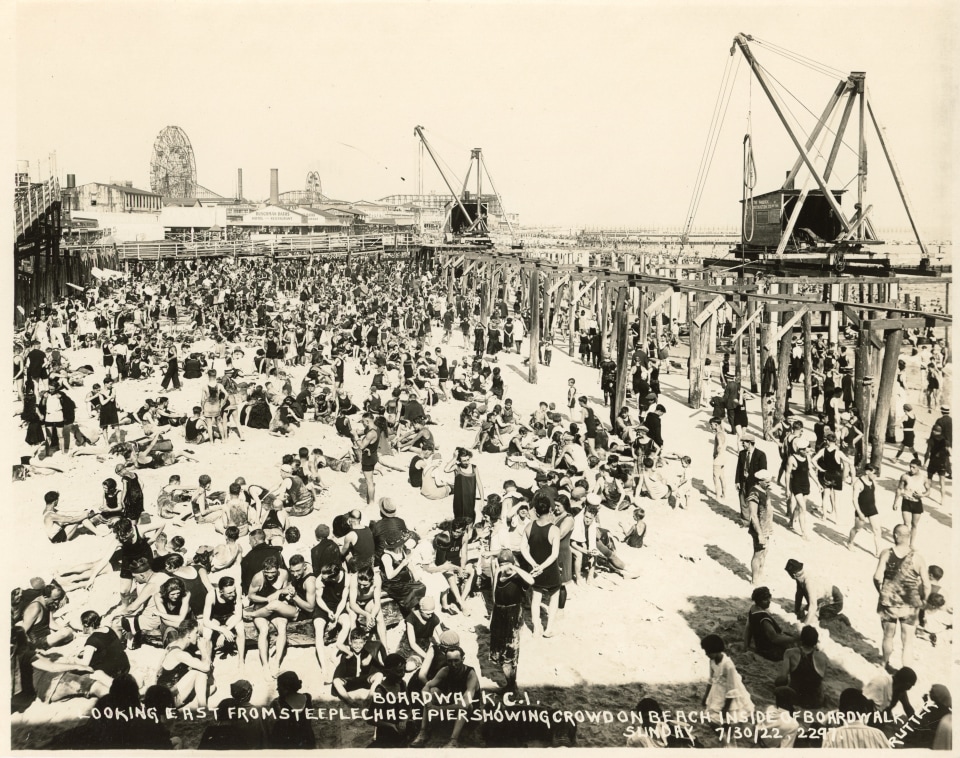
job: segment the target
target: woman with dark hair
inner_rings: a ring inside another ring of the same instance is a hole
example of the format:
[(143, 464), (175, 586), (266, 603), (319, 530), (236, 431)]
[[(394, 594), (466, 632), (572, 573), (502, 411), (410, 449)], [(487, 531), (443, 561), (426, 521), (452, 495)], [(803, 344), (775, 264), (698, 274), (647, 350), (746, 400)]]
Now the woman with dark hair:
[(561, 594), (558, 608), (562, 610), (565, 605), (567, 593), (566, 587), (573, 579), (573, 555), (570, 543), (575, 519), (571, 512), (571, 505), (567, 495), (561, 493), (555, 499), (553, 505), (553, 516), (559, 533), (560, 547), (558, 558), (561, 578)]
[[(312, 720), (305, 718), (275, 719), (268, 735), (268, 747), (272, 749), (315, 749), (316, 739), (313, 731)], [(277, 697), (271, 702), (270, 707), (275, 714), (283, 712), (305, 714), (306, 709), (312, 708), (312, 696), (308, 693), (301, 693), (302, 682), (294, 671), (286, 671), (279, 674), (277, 681)]]
[(144, 512), (144, 497), (141, 483), (136, 472), (131, 468), (122, 464), (117, 467), (116, 473), (121, 476), (121, 503), (124, 517), (137, 524)]
[(165, 630), (179, 627), (186, 619), (190, 610), (190, 598), (189, 593), (185, 592), (183, 579), (173, 577), (162, 584), (158, 592), (148, 603), (136, 621), (137, 632), (143, 635), (145, 640), (155, 643), (161, 641), (165, 634)]
[(26, 424), (27, 430), (25, 441), (29, 445), (34, 446), (44, 444), (46, 440), (43, 427), (43, 421), (38, 408), (35, 387), (33, 380), (27, 379), (24, 386), (23, 405), (20, 417), (22, 422)]
[(810, 481), (810, 459), (808, 442), (799, 440), (794, 440), (787, 443), (790, 449), (786, 462), (786, 473), (788, 498), (787, 505), (789, 521), (788, 528), (792, 529), (796, 519), (801, 534), (805, 540), (809, 540), (806, 527), (806, 516), (807, 500), (811, 492)]
[(184, 592), (187, 593), (190, 616), (194, 618), (205, 618), (208, 612), (207, 601), (209, 596), (212, 602), (214, 589), (209, 579), (208, 572), (202, 565), (197, 565), (196, 561), (191, 565), (185, 565), (184, 557), (178, 553), (173, 553), (164, 559), (164, 570), (173, 577), (180, 579), (183, 583)]
[(120, 493), (118, 489), (116, 480), (112, 477), (106, 479), (102, 482), (103, 494), (101, 509), (98, 516), (106, 523), (123, 515), (123, 508), (119, 501)]
[(99, 409), (99, 423), (107, 438), (108, 442), (112, 441), (112, 434), (110, 430), (115, 430), (119, 423), (119, 415), (114, 394), (113, 380), (108, 375), (104, 380), (102, 387), (94, 399)]
[(199, 629), (195, 621), (181, 624), (178, 628), (169, 628), (164, 635), (164, 643), (165, 651), (158, 670), (156, 684), (167, 688), (173, 693), (178, 707), (183, 707), (195, 694), (198, 708), (206, 708), (210, 685), (211, 664), (208, 655), (204, 654), (199, 658), (186, 651), (188, 647), (197, 645), (199, 637)]
[(472, 522), (476, 520), (476, 503), (478, 498), (483, 498), (483, 491), (477, 468), (472, 462), (473, 455), (471, 451), (465, 448), (456, 448), (455, 457), (445, 466), (444, 471), (448, 473), (454, 472), (453, 496), (453, 518), (467, 518)]
[(341, 651), (345, 651), (345, 642), (350, 631), (358, 628), (368, 631), (375, 629), (378, 637), (383, 642), (386, 638), (386, 627), (381, 605), (382, 585), (381, 574), (371, 566), (364, 566), (355, 574), (349, 574), (347, 581), (347, 611), (349, 624), (342, 626), (338, 647)]
[(711, 634), (701, 640), (701, 647), (710, 661), (710, 675), (708, 685), (702, 700), (702, 706), (706, 708), (710, 716), (710, 720), (725, 723), (731, 720), (746, 721), (754, 711), (754, 705), (733, 662), (725, 653), (725, 642), (717, 635)]
[[(553, 521), (552, 503), (549, 497), (539, 493), (534, 498), (532, 503), (536, 516), (535, 520), (529, 523), (525, 530), (525, 539), (521, 545), (521, 553), (531, 568), (530, 575), (534, 579), (531, 605), (534, 634), (538, 636), (550, 637), (554, 635), (553, 624), (559, 608), (559, 591), (562, 583), (559, 563), (560, 533)], [(541, 602), (545, 597), (549, 604), (546, 626), (541, 627)]]
[(503, 452), (504, 446), (495, 422), (493, 419), (494, 413), (487, 414), (487, 419), (482, 423), (475, 439), (474, 449), (488, 453), (498, 453)]
[(405, 536), (400, 534), (383, 543), (383, 553), (381, 557), (383, 576), (383, 591), (398, 603), (404, 615), (410, 613), (417, 605), (426, 593), (426, 588), (423, 583), (416, 579), (410, 567), (413, 555), (404, 549)]
[(356, 448), (361, 465), (361, 469), (365, 484), (366, 501), (369, 506), (375, 499), (375, 488), (374, 477), (377, 464), (379, 460), (379, 448), (380, 432), (377, 427), (372, 413), (367, 412), (362, 415), (364, 431), (363, 435), (356, 443)]
[(406, 617), (403, 636), (398, 647), (398, 652), (406, 658), (417, 656), (422, 660), (426, 658), (431, 643), (438, 643), (441, 630), (440, 620), (436, 613), (436, 601), (431, 597), (422, 597), (417, 604)]
[(498, 367), (494, 367), (491, 376), (491, 392), (497, 399), (502, 400), (504, 395), (505, 389), (503, 379), (501, 375), (501, 369)]
[(501, 667), (506, 680), (504, 691), (515, 691), (518, 686), (516, 682), (520, 642), (520, 631), (523, 625), (523, 603), (528, 585), (534, 585), (534, 577), (516, 565), (516, 559), (510, 549), (503, 549), (493, 563), (493, 607), (490, 623), (490, 660)]
[(442, 522), (439, 526), (441, 531), (433, 538), (434, 553), (434, 565), (428, 569), (432, 573), (441, 572), (446, 580), (449, 588), (440, 595), (441, 609), (448, 613), (455, 614), (464, 611), (465, 601), (470, 593), (475, 575), (475, 566), (467, 560), (468, 547), (466, 537), (467, 528), (474, 523), (471, 519), (460, 518)]

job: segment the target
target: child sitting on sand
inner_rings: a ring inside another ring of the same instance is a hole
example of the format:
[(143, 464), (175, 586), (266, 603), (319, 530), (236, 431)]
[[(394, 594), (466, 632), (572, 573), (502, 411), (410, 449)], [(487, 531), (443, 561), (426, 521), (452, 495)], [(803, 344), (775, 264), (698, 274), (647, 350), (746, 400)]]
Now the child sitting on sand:
[(625, 530), (623, 542), (629, 547), (634, 548), (643, 548), (647, 526), (644, 520), (645, 512), (642, 507), (637, 506), (634, 510), (632, 515), (634, 522), (630, 528)]
[(929, 640), (932, 646), (936, 646), (939, 635), (952, 629), (952, 612), (946, 608), (945, 598), (940, 593), (932, 592), (927, 598), (924, 606), (920, 611), (921, 619), (916, 628), (917, 638)]

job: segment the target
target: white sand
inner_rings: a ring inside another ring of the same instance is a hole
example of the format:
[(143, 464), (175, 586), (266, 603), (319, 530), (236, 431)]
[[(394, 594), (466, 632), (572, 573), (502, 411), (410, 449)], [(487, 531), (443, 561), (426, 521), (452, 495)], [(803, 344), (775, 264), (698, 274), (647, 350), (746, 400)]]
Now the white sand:
[[(603, 577), (596, 587), (580, 587), (572, 593), (557, 636), (548, 640), (524, 636), (518, 680), (522, 689), (551, 688), (553, 703), (615, 710), (631, 708), (643, 694), (653, 694), (668, 709), (697, 708), (709, 667), (699, 647), (699, 636), (715, 629), (723, 632), (757, 705), (770, 701), (775, 666), (741, 650), (742, 616), (749, 606), (751, 541), (746, 531), (730, 518), (738, 508), (734, 495), (722, 506), (701, 495), (687, 512), (646, 503), (647, 546), (638, 552), (622, 547), (643, 574), (633, 581)], [(825, 637), (822, 645), (832, 662), (863, 683), (877, 670), (880, 630), (872, 581), (876, 560), (863, 549), (849, 551), (832, 540), (849, 532), (853, 510), (848, 488), (839, 511), (839, 525), (810, 521), (816, 534), (808, 544), (785, 528), (779, 517), (764, 579), (783, 617), (789, 619), (794, 585), (782, 568), (792, 556), (840, 586), (847, 600), (844, 612), (864, 639), (857, 651)], [(103, 478), (114, 476), (115, 459), (65, 458), (58, 453), (50, 463), (68, 467), (66, 473), (13, 484), (9, 511), (18, 567), (8, 584), (25, 586), (30, 576), (49, 578), (55, 572), (114, 550), (114, 538), (80, 537), (65, 545), (50, 545), (40, 525), (44, 491), (57, 489), (64, 508), (98, 506)], [(191, 446), (200, 462), (139, 472), (149, 512), (171, 473), (179, 473), (185, 486), (195, 486), (199, 474), (211, 474), (214, 490), (223, 489), (238, 475), (271, 489), (279, 483), (279, 458), (301, 447), (344, 448), (331, 427), (307, 422), (287, 440), (273, 438), (266, 431), (245, 429), (246, 442)], [(556, 345), (551, 367), (539, 366), (539, 385), (530, 385), (518, 354), (499, 356), (507, 393), (524, 419), (542, 398), (563, 409), (567, 377), (575, 377), (580, 392), (589, 396), (601, 419), (608, 420), (599, 388), (599, 372), (571, 361)], [(707, 411), (686, 407), (687, 377), (672, 372), (660, 377), (667, 411), (663, 424), (665, 452), (691, 455), (695, 489), (712, 488)], [(374, 506), (366, 507), (355, 488), (361, 479), (358, 465), (347, 474), (324, 472), (329, 489), (310, 516), (290, 521), (301, 529), (304, 556), (313, 544), (313, 527), (353, 507), (362, 507), (367, 518), (377, 517)], [(409, 526), (428, 525), (452, 516), (451, 501), (427, 501), (407, 484), (405, 473), (386, 471), (376, 479), (376, 496), (390, 495)], [(951, 506), (940, 504), (935, 489), (920, 527), (918, 547), (929, 563), (944, 565), (951, 583)], [(460, 403), (451, 401), (429, 410), (439, 425), (432, 428), (446, 460), (457, 445), (472, 446), (475, 432), (458, 428)], [(914, 700), (935, 681), (943, 680), (953, 660), (952, 646), (945, 639), (936, 649), (917, 641), (915, 667), (920, 677)], [(506, 468), (503, 455), (475, 455), (485, 493), (498, 492), (508, 477), (530, 487), (534, 473)], [(443, 623), (459, 631), (470, 662), (476, 665), (478, 625), (485, 625), (482, 600), (472, 599), (469, 616), (443, 617)], [(281, 669), (296, 669), (314, 698), (326, 698), (312, 649), (290, 649)], [(74, 592), (66, 611), (105, 610), (117, 589), (119, 576), (109, 573), (100, 577), (90, 599)], [(891, 508), (896, 478), (905, 465), (885, 466), (877, 502), (885, 535), (901, 518)], [(160, 396), (159, 376), (146, 381), (119, 383), (117, 394), (121, 408), (134, 412), (144, 397)], [(89, 700), (50, 706), (35, 704), (13, 723), (35, 723), (82, 713)], [(199, 545), (220, 543), (212, 527), (169, 523), (166, 534), (186, 537), (189, 558)], [(66, 351), (73, 366), (90, 363), (99, 369), (85, 387), (68, 389), (83, 416), (88, 388), (102, 377), (98, 350)], [(266, 703), (275, 694), (252, 649), (247, 653), (245, 677), (255, 684), (254, 704)], [(227, 694), (229, 682), (238, 678), (237, 660), (215, 661), (216, 702)], [(168, 392), (173, 408), (186, 413), (199, 399), (201, 380), (191, 380), (181, 392)], [(159, 660), (160, 651), (144, 648), (132, 655), (136, 673), (147, 679)], [(370, 377), (359, 376), (348, 361), (346, 385), (358, 406), (366, 395)], [(581, 727), (581, 743), (620, 744), (616, 725), (600, 736), (596, 727)], [(922, 445), (934, 417), (920, 409), (916, 440)], [(26, 454), (23, 429), (8, 421), (8, 438)], [(450, 359), (464, 357), (458, 333), (445, 351)], [(426, 575), (429, 592), (436, 597), (444, 583), (437, 575)], [(774, 443), (760, 442), (773, 468), (779, 460)], [(749, 408), (752, 430), (759, 425), (759, 407), (754, 399)], [(736, 456), (731, 452), (727, 468), (731, 493)], [(782, 489), (773, 486), (773, 499), (782, 515)], [(292, 367), (293, 383), (297, 389), (305, 367)], [(860, 532), (859, 546), (872, 545), (868, 534)], [(601, 522), (612, 526), (612, 512), (603, 511)], [(19, 413), (19, 403), (10, 403), (11, 413)], [(719, 391), (715, 384), (704, 397)]]

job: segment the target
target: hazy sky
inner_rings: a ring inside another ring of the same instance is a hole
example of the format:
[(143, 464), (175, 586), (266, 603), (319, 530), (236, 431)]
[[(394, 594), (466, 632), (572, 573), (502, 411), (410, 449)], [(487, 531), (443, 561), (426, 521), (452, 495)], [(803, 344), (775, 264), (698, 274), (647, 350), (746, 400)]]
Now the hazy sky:
[[(281, 190), (302, 189), (307, 170), (318, 169), (327, 195), (354, 200), (417, 192), (418, 143), (412, 128), (422, 123), (434, 148), (462, 180), (472, 147), (481, 147), (506, 209), (520, 213), (523, 224), (683, 226), (732, 39), (740, 31), (843, 71), (865, 70), (878, 117), (884, 125), (927, 238), (949, 234), (956, 96), (956, 22), (951, 2), (693, 3), (432, 3), (136, 2), (21, 2), (16, 5), (16, 158), (34, 161), (56, 150), (59, 174), (74, 173), (79, 183), (126, 179), (147, 188), (154, 137), (168, 124), (183, 127), (193, 144), (200, 183), (222, 194), (234, 195), (237, 167), (243, 167), (245, 196), (263, 199), (269, 192), (269, 168), (279, 168)], [(696, 223), (738, 226), (742, 148), (750, 110), (759, 192), (776, 188), (796, 155), (759, 87), (737, 52), (738, 72)], [(754, 44), (754, 54), (777, 80), (818, 116), (838, 81), (776, 55), (766, 45)], [(869, 196), (875, 225), (883, 228), (907, 226), (875, 136), (870, 138)], [(852, 152), (843, 150), (834, 186), (845, 185), (856, 175)], [(445, 191), (435, 167), (424, 161), (424, 189)], [(788, 94), (784, 101), (808, 130), (813, 118)], [(856, 147), (855, 125), (846, 140)]]

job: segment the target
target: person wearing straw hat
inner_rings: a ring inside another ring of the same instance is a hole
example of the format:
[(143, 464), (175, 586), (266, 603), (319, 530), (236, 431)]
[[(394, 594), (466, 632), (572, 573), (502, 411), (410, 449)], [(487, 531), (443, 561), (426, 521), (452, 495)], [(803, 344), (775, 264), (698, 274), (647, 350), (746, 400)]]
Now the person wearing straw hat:
[(735, 477), (735, 485), (738, 491), (741, 515), (744, 525), (749, 525), (749, 509), (747, 503), (747, 497), (751, 491), (756, 480), (755, 473), (760, 470), (765, 470), (767, 466), (767, 461), (765, 452), (756, 448), (756, 438), (751, 434), (744, 434), (740, 440), (742, 448), (738, 455)]
[(378, 504), (381, 518), (370, 522), (369, 526), (373, 536), (376, 554), (381, 556), (387, 542), (396, 544), (397, 540), (403, 538), (409, 530), (404, 520), (398, 516), (397, 506), (390, 497), (382, 497)]
[(746, 498), (749, 511), (749, 525), (748, 529), (753, 541), (753, 555), (751, 559), (751, 580), (754, 585), (758, 584), (762, 577), (766, 555), (766, 549), (772, 537), (773, 527), (773, 512), (769, 502), (769, 488), (771, 473), (764, 468), (755, 472), (753, 476), (755, 483)]

